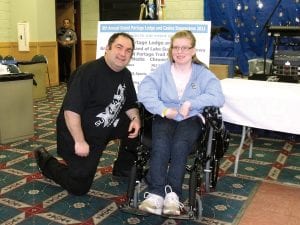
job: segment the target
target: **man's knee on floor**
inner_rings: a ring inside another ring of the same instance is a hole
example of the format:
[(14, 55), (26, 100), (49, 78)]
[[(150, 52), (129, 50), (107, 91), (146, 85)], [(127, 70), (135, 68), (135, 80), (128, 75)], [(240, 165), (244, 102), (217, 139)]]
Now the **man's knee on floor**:
[(80, 185), (82, 186), (78, 186), (70, 187), (68, 191), (70, 193), (77, 196), (81, 196), (87, 194), (89, 191), (91, 187), (91, 185)]
[(94, 177), (94, 173), (90, 173), (81, 171), (82, 172), (76, 171), (79, 173), (75, 174), (72, 174), (68, 186), (69, 187), (65, 189), (69, 190), (67, 191), (75, 195), (85, 195), (90, 189), (92, 185)]
[(84, 195), (88, 193), (92, 185), (93, 180), (92, 180), (89, 178), (84, 179), (84, 178), (79, 178), (75, 179), (74, 179), (70, 185), (66, 188), (68, 192), (74, 195), (75, 195), (79, 196)]

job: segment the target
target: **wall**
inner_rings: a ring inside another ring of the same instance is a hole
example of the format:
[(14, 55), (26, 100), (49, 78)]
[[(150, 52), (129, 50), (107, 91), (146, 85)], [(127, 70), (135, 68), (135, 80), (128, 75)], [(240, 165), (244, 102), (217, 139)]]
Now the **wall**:
[[(0, 32), (0, 53), (2, 56), (9, 55), (13, 55), (18, 61), (30, 61), (33, 56), (37, 54), (42, 54), (46, 56), (48, 60), (50, 79), (51, 86), (52, 85), (58, 84), (58, 74), (57, 51), (55, 21), (55, 1), (51, 0), (42, 0), (44, 1), (36, 0), (0, 0), (0, 30), (5, 32)], [(18, 51), (17, 28), (17, 22), (29, 22), (29, 51)], [(45, 9), (47, 9), (47, 13), (45, 13)], [(46, 85), (48, 85), (47, 81)]]
[[(18, 22), (29, 22), (30, 30), (30, 41), (52, 41), (56, 40), (55, 29), (55, 25), (53, 24), (55, 16), (55, 4), (53, 0), (42, 0), (44, 1), (36, 0), (10, 0), (11, 8), (10, 12), (11, 14), (11, 25), (12, 27), (10, 41), (17, 41), (17, 31), (16, 27)], [(47, 9), (47, 14), (46, 12), (42, 9)]]
[(81, 35), (82, 40), (81, 44), (82, 52), (82, 62), (84, 62), (92, 60), (96, 58), (96, 51), (97, 29), (97, 24), (99, 20), (99, 0), (84, 0), (86, 1), (81, 1)]
[[(11, 40), (14, 43), (17, 43), (17, 35), (17, 31), (16, 27), (18, 22), (29, 22), (30, 40), (30, 52), (22, 52), (18, 51), (17, 44), (12, 50), (12, 54), (19, 60), (30, 61), (32, 57), (36, 54), (42, 54), (46, 56), (48, 60), (49, 71), (50, 77), (50, 81), (51, 85), (58, 84), (58, 74), (57, 49), (56, 38), (55, 15), (55, 1), (51, 0), (25, 0), (27, 1), (19, 0), (11, 0), (11, 26), (12, 24)], [(48, 9), (46, 14), (44, 9)], [(48, 82), (45, 84), (49, 85)]]
[[(55, 30), (55, 26), (52, 21), (55, 21), (55, 2), (52, 0), (42, 0), (44, 1), (36, 0), (0, 0), (0, 42), (17, 41), (17, 23), (26, 21), (30, 23), (30, 41), (51, 41), (56, 40)], [(48, 9), (46, 14), (44, 9)]]
[[(96, 58), (96, 50), (97, 28), (97, 24), (100, 17), (99, 14), (99, 0), (86, 0), (81, 2), (81, 8), (82, 30), (82, 63)], [(165, 20), (203, 20), (204, 16), (203, 8), (204, 2), (203, 0), (190, 0), (186, 1), (178, 0), (165, 0)]]
[(9, 55), (11, 52), (11, 46), (10, 42), (11, 32), (11, 22), (10, 17), (11, 19), (10, 6), (10, 0), (0, 0), (0, 55), (5, 56), (5, 55)]
[[(165, 0), (165, 20), (203, 20), (204, 16), (203, 8), (204, 2), (203, 0), (188, 0), (184, 1), (180, 0)], [(97, 40), (97, 23), (99, 19), (99, 0), (85, 0), (81, 2), (82, 35), (82, 40)]]
[(86, 1), (81, 1), (81, 20), (82, 20), (81, 24), (81, 28), (82, 34), (81, 33), (82, 40), (96, 40), (97, 38), (97, 24), (99, 20), (99, 1), (97, 0), (84, 0)]
[(8, 42), (10, 39), (10, 33), (11, 28), (10, 23), (10, 1), (8, 0), (0, 0), (0, 42)]
[[(48, 58), (48, 62), (51, 85), (58, 85), (58, 69), (57, 54), (56, 29), (55, 0), (0, 0), (0, 53), (2, 56), (9, 55), (13, 55), (19, 60), (30, 60), (34, 54), (44, 54)], [(82, 63), (96, 58), (97, 25), (99, 18), (99, 0), (85, 0), (81, 2), (81, 31)], [(165, 0), (165, 20), (203, 20), (203, 0), (190, 0), (186, 1), (178, 0)], [(30, 31), (30, 52), (19, 52), (17, 44), (17, 22), (29, 21)]]
[(165, 7), (166, 5), (165, 12), (165, 19), (168, 20), (203, 20), (204, 16), (203, 8), (204, 4), (204, 0), (184, 0), (186, 1), (178, 0), (165, 0)]

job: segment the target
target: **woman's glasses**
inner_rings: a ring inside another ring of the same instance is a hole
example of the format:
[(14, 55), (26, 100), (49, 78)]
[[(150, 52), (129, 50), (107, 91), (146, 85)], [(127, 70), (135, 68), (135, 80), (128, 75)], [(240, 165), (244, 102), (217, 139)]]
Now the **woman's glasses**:
[(194, 47), (183, 46), (179, 47), (181, 46), (174, 46), (173, 45), (172, 50), (177, 52), (181, 51), (182, 52), (186, 52)]

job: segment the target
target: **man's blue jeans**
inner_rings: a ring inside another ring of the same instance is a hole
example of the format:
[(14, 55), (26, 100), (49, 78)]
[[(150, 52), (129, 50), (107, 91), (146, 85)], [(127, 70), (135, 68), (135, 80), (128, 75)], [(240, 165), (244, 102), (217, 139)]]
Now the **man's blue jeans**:
[(152, 147), (150, 157), (150, 165), (148, 177), (149, 185), (149, 192), (164, 197), (165, 193), (164, 189), (167, 184), (171, 186), (174, 192), (181, 198), (182, 193), (182, 186), (186, 168), (187, 159), (193, 148), (193, 146), (200, 136), (202, 132), (203, 126), (201, 119), (197, 116), (195, 116), (179, 122), (158, 116), (155, 116), (152, 126)]

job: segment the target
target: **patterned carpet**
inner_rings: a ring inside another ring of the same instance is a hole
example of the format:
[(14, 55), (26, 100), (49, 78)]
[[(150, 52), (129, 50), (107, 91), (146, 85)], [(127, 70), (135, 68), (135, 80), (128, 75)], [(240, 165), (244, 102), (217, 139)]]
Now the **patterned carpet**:
[[(56, 155), (56, 147), (55, 120), (65, 92), (65, 86), (56, 86), (47, 90), (47, 99), (35, 102), (34, 108), (35, 126), (35, 134), (32, 138), (0, 146), (0, 224), (18, 224), (27, 225), (31, 224), (44, 225), (68, 224), (75, 225), (92, 225), (96, 224), (109, 225), (129, 224), (150, 225), (209, 224), (222, 225), (237, 224), (242, 214), (262, 180), (300, 186), (300, 143), (289, 141), (259, 137), (255, 139), (253, 159), (247, 159), (247, 141), (244, 147), (239, 166), (239, 173), (236, 177), (232, 175), (235, 151), (239, 144), (240, 136), (233, 133), (229, 151), (221, 163), (221, 175), (215, 192), (207, 193), (203, 195), (203, 221), (188, 221), (169, 219), (157, 216), (137, 216), (121, 212), (118, 208), (118, 204), (123, 203), (127, 185), (126, 181), (111, 177), (112, 164), (117, 154), (117, 142), (111, 142), (104, 153), (99, 165), (93, 186), (87, 195), (78, 197), (69, 194), (53, 182), (43, 177), (38, 170), (32, 152), (37, 145), (44, 145), (49, 152)], [(187, 186), (188, 176), (184, 185), (184, 195), (187, 196), (188, 184)]]

